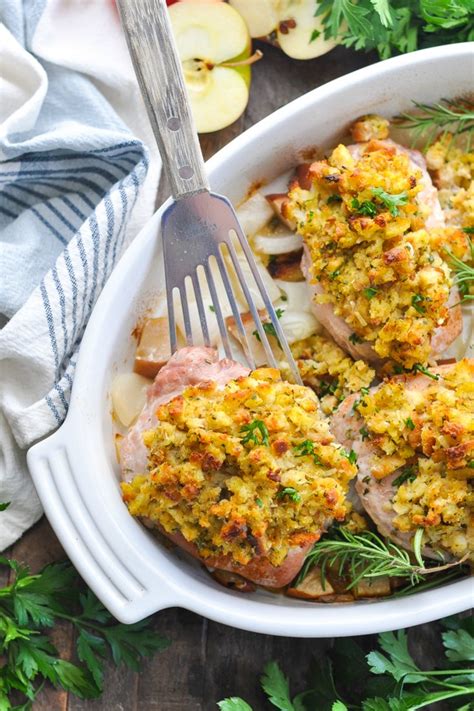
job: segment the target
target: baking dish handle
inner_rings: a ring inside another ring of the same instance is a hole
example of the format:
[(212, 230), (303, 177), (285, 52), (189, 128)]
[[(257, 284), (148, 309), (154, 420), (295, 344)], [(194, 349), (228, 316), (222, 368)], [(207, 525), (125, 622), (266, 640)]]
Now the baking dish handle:
[[(77, 457), (72, 458), (68, 442), (76, 441), (77, 435), (67, 421), (54, 434), (30, 448), (27, 455), (27, 463), (36, 488), (48, 519), (70, 559), (87, 584), (110, 612), (122, 623), (134, 623), (157, 611), (170, 607), (181, 606), (178, 593), (162, 575), (148, 574), (145, 566), (140, 571), (140, 564), (132, 553), (133, 549), (124, 532), (117, 528), (107, 535), (92, 515), (78, 484), (81, 474), (81, 463)], [(115, 534), (111, 541), (111, 533)]]

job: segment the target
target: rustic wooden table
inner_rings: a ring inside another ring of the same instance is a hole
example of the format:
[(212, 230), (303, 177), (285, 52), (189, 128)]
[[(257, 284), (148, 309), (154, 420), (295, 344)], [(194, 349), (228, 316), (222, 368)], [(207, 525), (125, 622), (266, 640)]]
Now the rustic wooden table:
[[(35, 711), (208, 711), (218, 708), (215, 702), (229, 695), (242, 696), (258, 711), (266, 708), (263, 696), (258, 688), (258, 679), (265, 661), (273, 659), (279, 660), (292, 682), (292, 689), (296, 692), (302, 688), (305, 672), (312, 656), (319, 657), (331, 644), (331, 640), (282, 638), (248, 633), (208, 621), (192, 613), (179, 609), (170, 609), (157, 614), (153, 622), (156, 632), (173, 640), (170, 648), (144, 664), (140, 674), (108, 665), (105, 676), (105, 692), (99, 700), (84, 701), (51, 687), (45, 688), (34, 706)], [(237, 122), (225, 130), (202, 137), (201, 142), (206, 159), (254, 123), (291, 100), (316, 87), (342, 75), (376, 61), (375, 55), (365, 55), (339, 48), (319, 59), (305, 62), (291, 60), (272, 47), (262, 46), (265, 56), (261, 63), (254, 68), (250, 102), (246, 112)], [(29, 563), (35, 571), (49, 562), (63, 558), (64, 554), (47, 521), (43, 519), (20, 540), (7, 554)], [(423, 658), (426, 664), (434, 662), (443, 653), (436, 645), (436, 624), (419, 626), (409, 632), (415, 656)], [(64, 656), (71, 656), (74, 641), (72, 628), (67, 622), (53, 631), (54, 641)], [(160, 188), (160, 203), (168, 194), (164, 182)], [(367, 637), (361, 641), (369, 647), (375, 638)]]

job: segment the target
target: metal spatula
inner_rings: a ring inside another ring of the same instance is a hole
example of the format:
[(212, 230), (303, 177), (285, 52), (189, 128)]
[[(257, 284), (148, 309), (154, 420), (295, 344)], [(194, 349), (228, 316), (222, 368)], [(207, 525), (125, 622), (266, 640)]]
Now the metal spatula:
[(255, 368), (252, 348), (243, 325), (232, 284), (236, 276), (256, 326), (256, 333), (263, 346), (270, 365), (277, 367), (276, 360), (265, 329), (241, 267), (239, 257), (247, 261), (276, 336), (296, 382), (301, 383), (300, 376), (277, 316), (265, 288), (246, 238), (229, 201), (224, 197), (210, 191), (183, 79), (181, 65), (174, 42), (165, 0), (118, 0), (118, 6), (135, 70), (164, 166), (169, 178), (174, 200), (162, 217), (162, 232), (167, 301), (172, 353), (177, 349), (177, 340), (174, 292), (179, 290), (186, 341), (192, 346), (197, 325), (191, 322), (188, 295), (193, 288), (204, 344), (210, 345), (209, 330), (202, 295), (204, 284), (209, 292), (225, 354), (232, 359), (232, 349), (216, 287), (215, 273), (220, 275), (250, 368)]

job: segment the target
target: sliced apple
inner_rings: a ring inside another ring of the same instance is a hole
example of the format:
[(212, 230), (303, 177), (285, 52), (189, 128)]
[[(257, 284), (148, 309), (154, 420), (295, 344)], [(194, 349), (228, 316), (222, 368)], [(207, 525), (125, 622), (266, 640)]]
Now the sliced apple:
[(243, 17), (249, 30), (251, 37), (257, 38), (264, 37), (271, 34), (278, 25), (279, 21), (278, 6), (278, 0), (229, 0), (231, 6), (235, 8)]
[(241, 13), (246, 22), (252, 37), (258, 37), (280, 47), (285, 54), (296, 59), (309, 59), (317, 57), (331, 50), (337, 44), (332, 40), (325, 40), (321, 19), (314, 16), (319, 3), (314, 0), (229, 0), (230, 5)]
[(201, 133), (213, 132), (229, 125), (239, 118), (245, 109), (249, 98), (251, 40), (246, 24), (237, 11), (224, 2), (209, 1), (200, 3), (180, 2), (174, 4), (168, 9), (183, 69), (197, 130)]
[(315, 16), (315, 10), (318, 4), (311, 0), (285, 0), (280, 3), (280, 23), (277, 29), (277, 41), (283, 52), (294, 59), (309, 59), (317, 57), (333, 49), (336, 44), (333, 40), (324, 40), (324, 32), (320, 18)]

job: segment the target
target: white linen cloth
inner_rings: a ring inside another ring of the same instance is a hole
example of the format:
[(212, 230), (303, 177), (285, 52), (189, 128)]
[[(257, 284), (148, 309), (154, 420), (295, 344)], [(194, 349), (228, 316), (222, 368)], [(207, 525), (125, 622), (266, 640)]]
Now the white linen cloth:
[(160, 162), (112, 0), (10, 0), (0, 5), (0, 311), (6, 323), (0, 333), (0, 502), (12, 502), (0, 515), (0, 551), (9, 545), (41, 516), (41, 507), (26, 467), (25, 449), (55, 429), (66, 415), (79, 343), (92, 308), (121, 252), (153, 212), (160, 169)]

